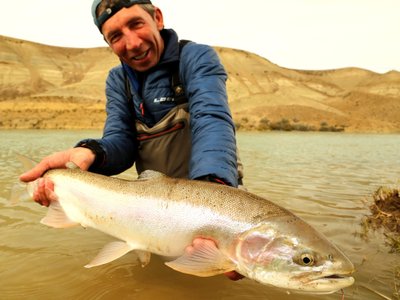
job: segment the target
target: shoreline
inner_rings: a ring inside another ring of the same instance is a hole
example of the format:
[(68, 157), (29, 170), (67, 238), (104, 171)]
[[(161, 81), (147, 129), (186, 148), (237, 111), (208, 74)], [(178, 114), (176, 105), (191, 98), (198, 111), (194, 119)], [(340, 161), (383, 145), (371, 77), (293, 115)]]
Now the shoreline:
[[(344, 134), (342, 135), (351, 134), (355, 134), (366, 135), (370, 134), (375, 135), (399, 135), (400, 131), (379, 131), (375, 130), (367, 131), (361, 131), (353, 130), (355, 131), (347, 130), (342, 131), (316, 130), (310, 130), (306, 131), (302, 130), (274, 130), (240, 129), (236, 129), (236, 133), (294, 133), (315, 134), (319, 134), (323, 133), (330, 134)], [(20, 127), (16, 128), (8, 127), (0, 127), (0, 132), (13, 131), (50, 131), (93, 131), (102, 132), (104, 128), (86, 127), (78, 127), (64, 128), (66, 127), (53, 128), (49, 127), (45, 128)]]

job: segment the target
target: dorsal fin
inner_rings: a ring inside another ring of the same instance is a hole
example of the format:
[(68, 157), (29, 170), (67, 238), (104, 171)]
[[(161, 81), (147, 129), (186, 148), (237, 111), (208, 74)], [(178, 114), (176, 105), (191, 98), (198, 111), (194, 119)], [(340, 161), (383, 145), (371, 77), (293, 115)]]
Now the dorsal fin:
[(166, 177), (166, 175), (160, 172), (152, 170), (146, 170), (139, 174), (138, 180), (146, 180), (159, 178)]
[(68, 162), (67, 162), (65, 166), (66, 166), (67, 169), (80, 169), (79, 166), (74, 163), (75, 162), (70, 161)]

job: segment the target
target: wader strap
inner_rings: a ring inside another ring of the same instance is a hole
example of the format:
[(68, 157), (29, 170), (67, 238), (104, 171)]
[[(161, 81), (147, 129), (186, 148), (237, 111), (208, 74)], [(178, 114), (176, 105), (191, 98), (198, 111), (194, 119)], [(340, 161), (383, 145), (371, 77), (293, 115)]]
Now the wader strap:
[[(180, 61), (172, 66), (171, 72), (172, 74), (171, 83), (171, 87), (174, 93), (174, 95), (175, 103), (178, 105), (189, 102), (185, 94), (184, 88), (179, 75), (179, 65)], [(190, 42), (189, 40), (180, 40), (179, 43), (179, 58), (180, 56), (183, 48), (186, 44)]]
[(124, 79), (125, 90), (127, 102), (128, 102), (128, 106), (134, 118), (134, 121), (136, 118), (136, 114), (134, 105), (132, 97), (131, 89), (128, 76), (126, 71), (127, 70), (123, 69)]

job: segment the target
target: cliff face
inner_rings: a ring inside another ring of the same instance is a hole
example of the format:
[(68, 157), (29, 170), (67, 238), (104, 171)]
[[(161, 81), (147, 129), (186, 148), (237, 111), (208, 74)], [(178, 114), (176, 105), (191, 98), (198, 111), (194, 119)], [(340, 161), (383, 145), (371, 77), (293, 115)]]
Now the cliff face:
[(0, 127), (5, 128), (102, 128), (105, 116), (104, 109), (105, 98), (104, 93), (105, 80), (109, 69), (119, 62), (108, 48), (80, 49), (53, 47), (0, 36)]
[(397, 117), (400, 107), (400, 73), (395, 71), (384, 74), (379, 74), (366, 70), (354, 68), (320, 71), (311, 71), (293, 70), (280, 67), (260, 57), (243, 51), (228, 49), (218, 49), (221, 58), (229, 73), (228, 88), (232, 110), (236, 121), (248, 128), (257, 128), (267, 122), (271, 123), (280, 121), (284, 119), (293, 124), (312, 126), (319, 128), (324, 123), (333, 126), (343, 127), (347, 131), (384, 132), (400, 132), (400, 121)]
[[(231, 108), (235, 121), (241, 129), (261, 129), (283, 120), (288, 123), (318, 128), (323, 124), (330, 126), (343, 128), (347, 131), (380, 132), (400, 132), (400, 73), (395, 71), (379, 74), (362, 69), (350, 68), (322, 71), (306, 71), (286, 69), (276, 65), (261, 57), (244, 51), (225, 48), (215, 48), (219, 55), (229, 75), (227, 86)], [(0, 128), (102, 128), (105, 117), (104, 107), (105, 101), (104, 88), (108, 70), (120, 62), (108, 48), (81, 49), (53, 47), (2, 36), (0, 36)]]

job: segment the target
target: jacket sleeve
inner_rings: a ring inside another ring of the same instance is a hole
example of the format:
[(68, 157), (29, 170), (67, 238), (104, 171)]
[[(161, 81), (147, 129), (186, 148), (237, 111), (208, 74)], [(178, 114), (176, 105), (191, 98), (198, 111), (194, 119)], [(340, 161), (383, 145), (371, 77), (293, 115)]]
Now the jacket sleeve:
[(181, 56), (180, 72), (186, 94), (189, 100), (190, 123), (192, 136), (192, 151), (190, 164), (189, 177), (192, 179), (203, 177), (209, 175), (219, 178), (233, 186), (237, 187), (238, 183), (238, 178), (236, 148), (235, 129), (228, 104), (226, 88), (226, 83), (227, 75), (214, 49), (208, 46), (190, 43), (183, 48)]
[(137, 148), (136, 141), (136, 133), (134, 125), (134, 119), (132, 115), (126, 95), (124, 82), (124, 78), (122, 74), (122, 70), (118, 67), (111, 70), (106, 81), (106, 99), (107, 97), (106, 110), (107, 116), (103, 133), (103, 138), (96, 140), (105, 153), (105, 158), (103, 163), (90, 169), (91, 171), (106, 175), (113, 175), (121, 173), (131, 167), (135, 161)]

